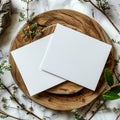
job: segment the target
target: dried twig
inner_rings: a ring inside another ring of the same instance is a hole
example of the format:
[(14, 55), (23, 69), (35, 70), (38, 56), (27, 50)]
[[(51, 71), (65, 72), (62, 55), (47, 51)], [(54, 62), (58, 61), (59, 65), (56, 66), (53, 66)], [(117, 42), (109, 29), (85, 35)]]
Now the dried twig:
[(119, 120), (120, 114), (120, 113), (119, 113), (115, 120)]
[(97, 108), (96, 112), (95, 110), (94, 112), (88, 120), (91, 120), (99, 110), (105, 103), (105, 99), (102, 104), (99, 104), (101, 105)]
[(21, 119), (14, 116), (10, 115), (5, 112), (1, 110), (0, 109), (0, 114), (1, 114), (7, 117), (13, 118), (17, 120), (24, 120), (26, 119)]
[(22, 105), (17, 99), (6, 86), (2, 83), (3, 88), (7, 90), (6, 91), (10, 94), (13, 99), (22, 109), (23, 110), (28, 113), (29, 113), (35, 117), (40, 120), (43, 120), (41, 118), (32, 112), (28, 110), (24, 107)]
[(114, 74), (116, 79), (119, 84), (120, 82), (120, 81), (118, 77), (117, 78), (117, 74), (115, 70), (114, 69)]
[(102, 10), (90, 0), (88, 0), (95, 8), (105, 15), (105, 16), (113, 26), (117, 31), (120, 35), (120, 31), (117, 27), (112, 21), (106, 13), (106, 12)]
[[(29, 2), (31, 1), (27, 0), (26, 4), (27, 4), (26, 8), (27, 7), (26, 9), (27, 19), (28, 28), (28, 31), (30, 31), (30, 26), (29, 13)], [(31, 43), (32, 41), (32, 35), (30, 33), (30, 39), (29, 37)]]

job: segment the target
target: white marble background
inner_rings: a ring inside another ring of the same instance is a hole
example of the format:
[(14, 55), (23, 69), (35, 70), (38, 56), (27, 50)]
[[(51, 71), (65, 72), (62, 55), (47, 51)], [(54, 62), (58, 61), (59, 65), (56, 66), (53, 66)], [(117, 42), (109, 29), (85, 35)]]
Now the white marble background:
[[(115, 30), (111, 24), (102, 13), (101, 13), (88, 3), (81, 2), (77, 0), (35, 0), (35, 2), (32, 2), (32, 4), (30, 8), (30, 12), (34, 12), (33, 11), (37, 14), (36, 15), (44, 12), (50, 10), (63, 8), (76, 10), (85, 14), (95, 19), (104, 29), (107, 32), (111, 39), (113, 39), (117, 41), (120, 41), (120, 34)], [(26, 4), (20, 0), (10, 0), (12, 1), (13, 9), (12, 22), (9, 28), (7, 28), (3, 35), (0, 38), (0, 59), (2, 59), (6, 58), (12, 41), (21, 27), (24, 23), (25, 22), (18, 22), (19, 14), (21, 12), (25, 12), (25, 6)], [(42, 118), (43, 116), (47, 116), (50, 117), (50, 120), (73, 120), (73, 116), (72, 116), (71, 112), (62, 112), (50, 110), (45, 108), (45, 107), (32, 103), (35, 109), (34, 108), (34, 112)], [(110, 8), (109, 14), (114, 23), (118, 26), (119, 30), (120, 28), (120, 0), (109, 0), (109, 2), (111, 9)], [(112, 111), (99, 111), (94, 117), (92, 120), (114, 120), (116, 116), (116, 114)], [(32, 119), (36, 120), (38, 119), (31, 117), (33, 116), (26, 115), (26, 113), (10, 108), (6, 111), (9, 113), (15, 115), (20, 118), (23, 118), (28, 120), (32, 120)], [(6, 72), (4, 76), (2, 76), (3, 79), (6, 85), (9, 86), (12, 84), (14, 84), (14, 82), (10, 73), (8, 72)], [(117, 100), (108, 102), (107, 101), (107, 105), (111, 108), (117, 107), (120, 108), (120, 100)], [(23, 103), (28, 107), (29, 107), (31, 103), (30, 100), (24, 100), (21, 96), (22, 93), (19, 89), (18, 96), (18, 97), (22, 103)], [(120, 47), (118, 44), (114, 44), (116, 51), (117, 55), (119, 55), (120, 53)], [(0, 99), (4, 96), (8, 97), (8, 94), (3, 90), (1, 91), (0, 89)], [(14, 103), (10, 102), (11, 103), (7, 103), (11, 106), (16, 106)], [(8, 118), (5, 120), (12, 120), (14, 119)], [(2, 108), (2, 104), (0, 104), (0, 108)], [(0, 120), (2, 120), (1, 117)]]

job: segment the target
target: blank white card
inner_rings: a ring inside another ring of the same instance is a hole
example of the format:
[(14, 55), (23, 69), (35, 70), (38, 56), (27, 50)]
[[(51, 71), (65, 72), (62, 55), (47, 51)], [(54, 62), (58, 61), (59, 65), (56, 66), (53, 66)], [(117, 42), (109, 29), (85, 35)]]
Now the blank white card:
[(28, 90), (30, 94), (30, 95), (34, 95), (45, 90), (61, 83), (65, 81), (65, 80), (62, 79), (52, 75), (44, 72), (41, 70), (39, 70), (39, 65), (41, 62), (47, 47), (49, 40), (49, 39), (53, 36), (49, 35), (45, 37), (29, 44), (15, 50), (11, 52), (12, 55), (20, 72), (23, 79)]
[(51, 40), (50, 40), (48, 49), (45, 55), (41, 65), (40, 64), (40, 69), (42, 69), (42, 70), (60, 77), (73, 82), (77, 84), (81, 85), (89, 89), (94, 90), (95, 90), (99, 80), (105, 64), (110, 52), (112, 46), (96, 39), (76, 31), (72, 29), (59, 24), (57, 24), (54, 34), (54, 35)]

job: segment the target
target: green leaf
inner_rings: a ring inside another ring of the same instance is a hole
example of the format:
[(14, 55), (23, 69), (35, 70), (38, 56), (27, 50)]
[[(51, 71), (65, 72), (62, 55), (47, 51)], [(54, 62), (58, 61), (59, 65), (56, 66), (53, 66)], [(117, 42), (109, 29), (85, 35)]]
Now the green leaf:
[(114, 80), (112, 75), (108, 68), (106, 68), (104, 74), (105, 80), (106, 80), (108, 85), (111, 86), (114, 84)]
[(4, 87), (3, 86), (2, 82), (0, 80), (0, 88)]
[(111, 88), (111, 89), (107, 91), (103, 94), (103, 98), (107, 100), (111, 100), (120, 99), (120, 94), (119, 96), (120, 90), (120, 85), (118, 85)]
[(108, 1), (109, 0), (101, 0), (103, 1), (99, 0), (96, 0), (97, 4), (97, 5), (101, 10), (105, 12), (105, 11), (110, 9), (110, 7)]
[(3, 107), (6, 111), (8, 108), (7, 104), (3, 104)]
[(117, 94), (120, 93), (120, 84), (118, 85), (117, 85), (111, 88), (110, 91), (111, 91)]
[(32, 12), (30, 15), (30, 20), (32, 20), (35, 14), (35, 12)]
[(23, 18), (25, 17), (25, 14), (21, 12), (20, 13), (20, 17)]
[(25, 109), (25, 105), (22, 103), (20, 106), (22, 110)]
[(103, 98), (107, 100), (112, 100), (119, 99), (120, 97), (120, 96), (114, 93), (114, 92), (109, 91), (107, 92), (106, 92), (103, 94)]
[(20, 12), (20, 16), (19, 14), (20, 17), (18, 21), (20, 21), (18, 22), (24, 21), (28, 19), (26, 18), (24, 13)]
[(37, 27), (37, 23), (34, 23), (30, 25), (30, 30), (36, 29)]
[(8, 102), (6, 101), (8, 100), (4, 97), (0, 100), (4, 103)]
[(8, 117), (7, 115), (0, 115), (0, 118), (4, 119)]
[(4, 60), (0, 63), (0, 73), (1, 75), (4, 74), (5, 71), (9, 71), (11, 69), (11, 65), (7, 64), (7, 62), (8, 61)]

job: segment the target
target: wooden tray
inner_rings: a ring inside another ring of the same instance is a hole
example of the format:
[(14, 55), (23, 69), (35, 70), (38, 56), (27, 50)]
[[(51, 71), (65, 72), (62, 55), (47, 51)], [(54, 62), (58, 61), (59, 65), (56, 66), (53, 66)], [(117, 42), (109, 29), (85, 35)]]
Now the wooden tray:
[[(12, 68), (11, 72), (13, 77), (15, 81), (18, 85), (28, 97), (29, 97), (34, 101), (48, 108), (50, 108), (56, 110), (70, 110), (82, 107), (93, 101), (96, 98), (103, 92), (106, 87), (105, 80), (104, 82), (103, 73), (100, 79), (99, 83), (95, 92), (94, 92), (68, 81), (65, 82), (48, 90), (34, 96), (29, 96), (28, 92), (22, 78), (16, 65), (10, 53), (9, 55), (9, 61), (12, 66)], [(39, 38), (41, 38), (45, 36), (54, 32), (56, 22), (72, 28), (76, 30), (86, 34), (97, 39), (99, 39), (109, 44), (111, 44), (110, 39), (108, 36), (98, 23), (92, 19), (85, 15), (75, 11), (71, 10), (63, 9), (59, 9), (61, 10), (55, 10), (46, 12), (42, 14), (38, 15), (33, 19), (31, 23), (33, 23), (37, 22), (39, 26), (38, 25), (38, 29), (40, 29), (43, 31), (42, 34), (37, 35), (33, 40), (33, 41)], [(23, 28), (27, 27), (27, 24), (25, 24), (18, 33), (16, 37), (13, 41), (11, 45), (10, 51), (14, 50), (20, 47), (30, 43), (30, 41), (23, 38), (25, 38), (25, 37), (22, 31), (24, 29)], [(113, 48), (110, 54), (105, 67), (109, 68), (112, 72), (114, 65), (114, 53)]]

